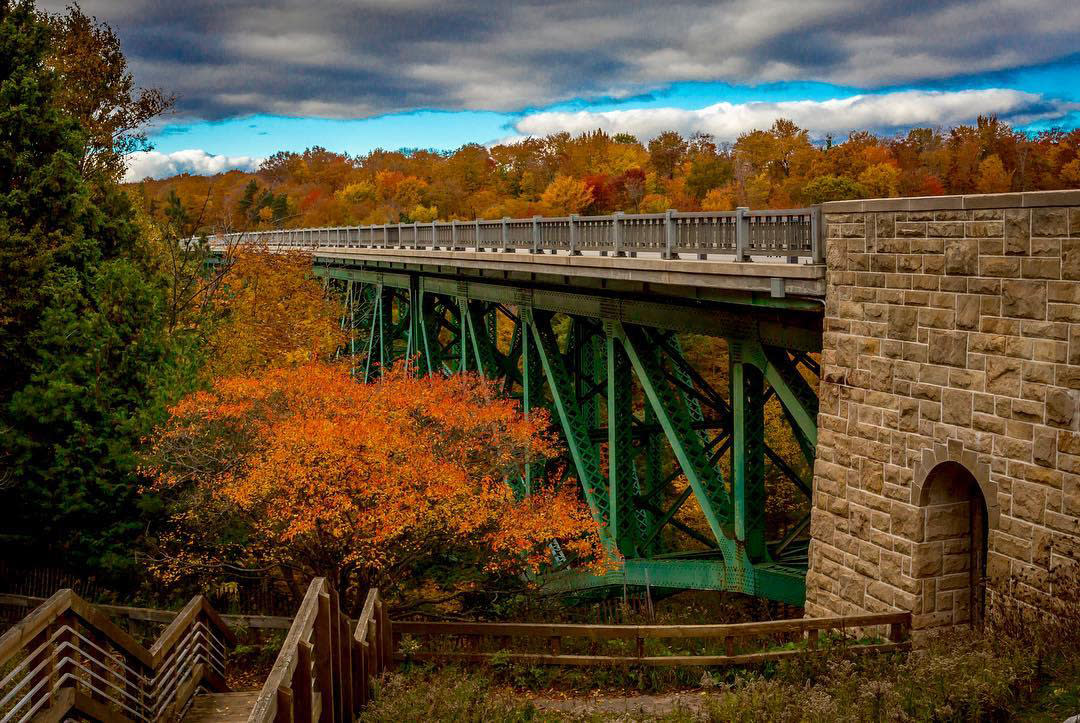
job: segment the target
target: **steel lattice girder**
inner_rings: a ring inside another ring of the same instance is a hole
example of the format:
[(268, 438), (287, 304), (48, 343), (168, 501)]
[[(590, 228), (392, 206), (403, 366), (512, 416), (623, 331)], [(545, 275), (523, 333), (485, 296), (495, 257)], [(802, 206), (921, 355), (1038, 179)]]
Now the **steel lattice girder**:
[[(618, 584), (734, 590), (789, 602), (802, 602), (802, 572), (771, 561), (764, 537), (764, 459), (807, 487), (764, 440), (763, 410), (770, 396), (777, 396), (806, 459), (812, 465), (816, 431), (817, 398), (798, 370), (799, 363), (811, 368), (806, 352), (820, 349), (820, 332), (798, 325), (788, 328), (764, 317), (672, 302), (655, 302), (402, 273), (323, 269), (330, 278), (368, 282), (376, 297), (370, 320), (369, 357), (392, 360), (403, 337), (409, 353), (421, 356), (421, 371), (447, 373), (469, 368), (504, 380), (508, 394), (519, 384), (524, 411), (549, 406), (566, 440), (572, 466), (607, 548), (626, 557), (616, 572), (599, 578), (578, 573), (556, 575), (557, 584), (580, 588)], [(730, 366), (730, 404), (683, 357), (674, 331), (725, 337), (728, 341)], [(711, 559), (656, 558), (671, 543), (659, 534), (668, 525), (711, 549)], [(712, 539), (678, 521), (675, 513), (692, 494), (706, 516)], [(560, 351), (551, 322), (554, 313), (568, 314), (572, 320), (566, 353)], [(508, 353), (499, 348), (495, 318), (500, 312), (516, 323)], [(540, 468), (529, 464), (522, 479), (509, 480), (517, 495), (530, 493)], [(681, 470), (691, 485), (668, 506), (662, 502), (672, 480)], [(717, 464), (731, 444), (733, 450), (731, 484), (725, 483)], [(647, 398), (642, 420), (634, 413), (632, 400), (635, 380)], [(670, 475), (663, 472), (663, 450), (670, 446), (676, 468)], [(777, 547), (778, 552), (803, 530), (800, 523)]]

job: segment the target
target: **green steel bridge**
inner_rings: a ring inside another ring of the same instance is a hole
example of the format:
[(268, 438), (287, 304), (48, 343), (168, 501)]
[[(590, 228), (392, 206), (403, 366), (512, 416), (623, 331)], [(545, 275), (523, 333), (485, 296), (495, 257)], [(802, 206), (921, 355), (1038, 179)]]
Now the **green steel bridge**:
[[(819, 208), (789, 210), (648, 214), (387, 225), (226, 234), (211, 239), (217, 248), (254, 242), (311, 252), (315, 273), (341, 292), (347, 311), (343, 324), (354, 332), (349, 351), (357, 356), (357, 375), (371, 381), (388, 365), (407, 358), (425, 373), (479, 372), (498, 381), (504, 393), (520, 399), (525, 411), (545, 407), (561, 429), (568, 455), (547, 468), (576, 476), (607, 547), (623, 558), (616, 571), (596, 577), (565, 566), (548, 579), (553, 589), (588, 591), (626, 585), (668, 589), (726, 589), (799, 605), (804, 601), (812, 470), (817, 436), (816, 353), (821, 351), (825, 280), (823, 227)], [(766, 524), (767, 474), (785, 478), (803, 499), (781, 529)], [(727, 360), (713, 360), (696, 340), (704, 336), (726, 341)], [(766, 409), (783, 422), (785, 445), (766, 435)], [(526, 494), (542, 470), (534, 467), (513, 483), (517, 494)]]

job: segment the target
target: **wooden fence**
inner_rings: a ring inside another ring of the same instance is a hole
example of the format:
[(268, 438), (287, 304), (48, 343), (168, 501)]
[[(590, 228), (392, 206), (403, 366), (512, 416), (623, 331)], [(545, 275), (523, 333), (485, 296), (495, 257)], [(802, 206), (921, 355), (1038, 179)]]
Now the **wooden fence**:
[[(911, 613), (902, 612), (843, 617), (811, 618), (723, 625), (606, 625), (427, 622), (393, 622), (395, 660), (439, 660), (469, 662), (489, 662), (496, 660), (534, 664), (589, 666), (601, 665), (694, 666), (717, 666), (761, 663), (805, 654), (821, 648), (823, 634), (841, 633), (837, 640), (856, 653), (874, 653), (908, 649)], [(723, 653), (683, 653), (670, 649), (648, 651), (658, 645), (648, 641), (671, 640), (695, 641), (697, 648), (707, 648), (710, 640), (719, 648), (722, 640)], [(865, 635), (867, 630), (886, 629), (886, 640), (882, 642)], [(406, 652), (401, 640), (406, 635), (415, 637), (416, 648)], [(608, 654), (597, 654), (599, 646), (613, 642), (616, 650)], [(857, 631), (864, 637), (855, 640), (850, 634)], [(522, 653), (520, 647), (534, 648)], [(520, 640), (510, 649), (514, 638)], [(572, 646), (563, 645), (568, 638)], [(787, 649), (774, 649), (786, 644)]]

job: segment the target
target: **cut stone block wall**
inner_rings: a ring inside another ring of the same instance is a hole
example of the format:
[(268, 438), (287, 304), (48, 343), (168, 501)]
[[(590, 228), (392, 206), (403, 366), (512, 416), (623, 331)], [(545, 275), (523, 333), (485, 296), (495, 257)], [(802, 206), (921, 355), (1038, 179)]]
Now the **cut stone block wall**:
[(985, 576), (991, 586), (1013, 577), (1034, 594), (1052, 594), (1049, 571), (1080, 549), (1080, 191), (836, 202), (824, 205), (827, 234), (827, 290), (807, 595), (808, 616), (902, 609), (914, 612), (914, 627), (922, 629), (968, 622), (972, 613), (972, 570), (983, 573), (970, 551), (980, 544), (977, 526), (986, 520)]

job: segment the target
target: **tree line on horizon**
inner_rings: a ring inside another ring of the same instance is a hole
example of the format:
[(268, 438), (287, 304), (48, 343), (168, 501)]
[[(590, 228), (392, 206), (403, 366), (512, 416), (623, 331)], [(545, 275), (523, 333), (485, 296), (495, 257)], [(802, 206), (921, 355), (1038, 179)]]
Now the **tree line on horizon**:
[(314, 146), (301, 153), (281, 151), (267, 158), (255, 172), (233, 171), (208, 177), (183, 174), (160, 180), (147, 179), (127, 186), (151, 217), (165, 219), (179, 214), (200, 219), (205, 230), (247, 230), (551, 215), (713, 210), (789, 208), (846, 199), (1043, 190), (1080, 187), (1080, 130), (1051, 129), (1030, 136), (993, 117), (979, 117), (974, 125), (960, 125), (947, 130), (919, 127), (891, 137), (855, 130), (842, 142), (814, 143), (805, 129), (780, 118), (769, 129), (746, 132), (733, 143), (719, 143), (704, 133), (688, 138), (669, 130), (644, 143), (628, 133), (610, 135), (600, 130), (575, 136), (565, 132), (489, 147), (471, 143), (451, 152), (424, 150), (377, 150), (353, 157)]

